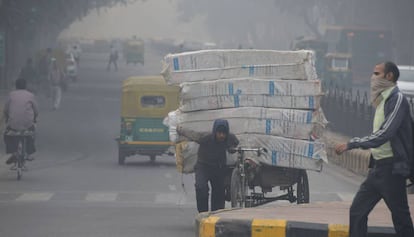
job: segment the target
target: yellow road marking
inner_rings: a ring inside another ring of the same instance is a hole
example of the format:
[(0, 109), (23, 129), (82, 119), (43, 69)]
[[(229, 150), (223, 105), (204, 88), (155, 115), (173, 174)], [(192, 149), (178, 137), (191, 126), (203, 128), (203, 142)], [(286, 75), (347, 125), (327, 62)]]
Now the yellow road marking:
[(211, 216), (201, 220), (201, 222), (199, 232), (199, 237), (215, 237), (215, 226), (217, 222), (220, 218), (216, 216)]
[(252, 232), (251, 236), (254, 237), (271, 237), (275, 236), (280, 237), (285, 237), (286, 235), (286, 227), (287, 221), (285, 220), (280, 220), (254, 219), (252, 223)]
[(348, 230), (349, 226), (345, 225), (337, 224), (329, 224), (328, 229), (328, 237), (348, 237)]

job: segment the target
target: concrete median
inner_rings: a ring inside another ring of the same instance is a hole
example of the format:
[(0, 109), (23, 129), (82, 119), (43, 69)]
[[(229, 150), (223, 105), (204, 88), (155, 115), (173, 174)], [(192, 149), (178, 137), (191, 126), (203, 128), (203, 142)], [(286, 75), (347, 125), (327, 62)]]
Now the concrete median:
[[(250, 237), (274, 236), (283, 237), (299, 237), (303, 236), (312, 237), (344, 237), (348, 236), (349, 221), (348, 218), (350, 202), (340, 201), (342, 202), (320, 202), (298, 205), (294, 204), (276, 203), (260, 206), (255, 208), (233, 209), (222, 210), (215, 212), (199, 214), (196, 219), (196, 236), (201, 237), (223, 237), (227, 236)], [(336, 144), (347, 142), (349, 138), (330, 132), (325, 136), (329, 161), (341, 167), (363, 176), (367, 175), (369, 159), (369, 151), (361, 150), (356, 150), (348, 151), (339, 156), (335, 154), (334, 148)], [(371, 213), (368, 224), (368, 237), (382, 237), (395, 236), (392, 220), (387, 207), (382, 200), (374, 209)], [(414, 195), (408, 195), (410, 210), (413, 220), (414, 218)]]
[[(196, 223), (196, 236), (201, 237), (226, 237), (230, 236), (247, 237), (277, 236), (280, 237), (300, 237), (304, 236), (311, 237), (347, 237), (349, 225), (348, 217), (350, 202), (318, 202), (316, 203), (298, 205), (294, 204), (275, 204), (253, 208), (235, 209), (230, 209), (207, 213), (202, 213), (197, 216)], [(368, 236), (376, 236), (387, 237), (395, 236), (395, 232), (393, 226), (391, 216), (385, 203), (381, 201), (371, 213), (368, 223)], [(414, 207), (414, 195), (409, 195), (409, 202), (413, 219)]]

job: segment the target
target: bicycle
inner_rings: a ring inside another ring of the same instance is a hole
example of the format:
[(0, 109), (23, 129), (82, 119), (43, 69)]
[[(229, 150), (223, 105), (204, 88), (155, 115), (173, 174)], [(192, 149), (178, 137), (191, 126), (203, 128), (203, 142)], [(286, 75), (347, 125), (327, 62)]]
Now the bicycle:
[(258, 157), (259, 156), (264, 153), (268, 153), (266, 149), (261, 147), (257, 148), (251, 148), (239, 147), (232, 150), (238, 153), (237, 159), (236, 166), (233, 170), (231, 176), (231, 182), (230, 186), (231, 194), (231, 207), (250, 207), (252, 203), (247, 199), (248, 195), (248, 181), (246, 178), (246, 165), (247, 165), (245, 157), (245, 152), (256, 152)]
[(32, 160), (27, 158), (29, 157), (26, 151), (27, 139), (30, 137), (34, 136), (34, 131), (29, 130), (17, 131), (13, 130), (9, 130), (6, 134), (8, 136), (12, 136), (17, 138), (18, 139), (18, 143), (17, 152), (14, 154), (15, 156), (14, 166), (10, 170), (15, 170), (17, 175), (17, 180), (21, 180), (24, 171), (26, 170), (25, 163), (28, 160)]
[[(309, 203), (309, 188), (308, 177), (305, 169), (274, 166), (257, 163), (253, 160), (245, 157), (245, 152), (256, 152), (256, 156), (258, 157), (268, 152), (265, 148), (248, 148), (240, 147), (232, 150), (238, 152), (238, 156), (235, 168), (232, 171), (230, 183), (231, 205), (233, 207), (252, 207), (261, 205), (278, 200), (286, 200), (292, 203), (295, 202), (298, 204)], [(264, 194), (270, 193), (274, 187), (279, 187), (283, 194), (275, 194), (268, 196)], [(257, 192), (254, 187), (261, 188), (261, 191)]]

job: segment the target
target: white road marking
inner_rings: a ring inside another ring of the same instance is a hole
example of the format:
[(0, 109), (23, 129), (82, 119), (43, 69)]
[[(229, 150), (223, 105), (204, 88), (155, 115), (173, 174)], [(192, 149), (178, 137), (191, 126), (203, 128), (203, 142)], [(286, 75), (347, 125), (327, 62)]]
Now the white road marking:
[(175, 185), (169, 185), (170, 192), (171, 191), (176, 191), (177, 189)]
[(160, 193), (158, 194), (157, 194), (154, 202), (156, 203), (169, 204), (181, 204), (185, 203), (186, 199), (186, 197), (181, 194), (175, 193)]
[(54, 194), (55, 193), (45, 192), (36, 192), (32, 193), (24, 193), (17, 198), (16, 197), (16, 201), (47, 201), (51, 199)]
[(118, 194), (119, 193), (105, 193), (98, 192), (94, 193), (88, 193), (85, 199), (87, 201), (116, 201)]
[(337, 194), (341, 199), (343, 201), (352, 201), (355, 195), (354, 193), (337, 193)]

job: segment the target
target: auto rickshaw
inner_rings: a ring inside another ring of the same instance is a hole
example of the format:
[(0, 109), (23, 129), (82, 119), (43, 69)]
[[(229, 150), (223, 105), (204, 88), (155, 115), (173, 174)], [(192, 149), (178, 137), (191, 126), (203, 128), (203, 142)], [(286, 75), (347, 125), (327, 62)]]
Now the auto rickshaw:
[(325, 57), (325, 70), (322, 77), (322, 82), (325, 88), (333, 88), (348, 89), (352, 88), (352, 74), (350, 60), (352, 55), (340, 53), (328, 53)]
[(125, 60), (127, 64), (131, 63), (135, 64), (139, 63), (144, 66), (144, 41), (139, 39), (132, 39), (134, 40), (129, 40), (124, 43), (123, 48), (123, 53)]
[(169, 138), (169, 134), (168, 127), (163, 124), (163, 120), (167, 116), (169, 112), (177, 109), (179, 104), (179, 86), (168, 86), (162, 76), (142, 76), (138, 77), (131, 77), (123, 81), (122, 88), (121, 111), (121, 117), (120, 136), (117, 140), (118, 144), (118, 164), (123, 165), (127, 156), (140, 155), (149, 156), (151, 162), (154, 162), (157, 156), (167, 153), (170, 147), (174, 145)]

